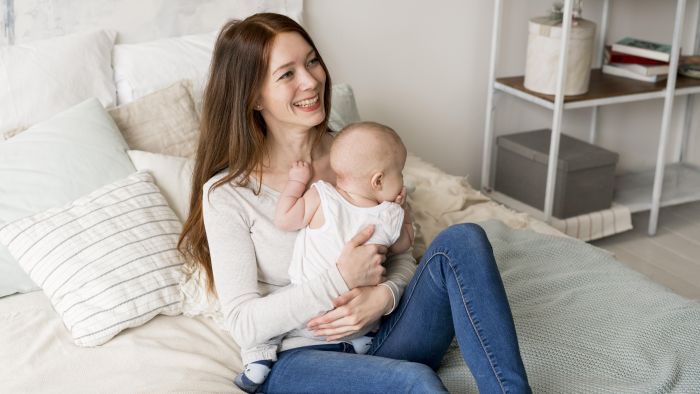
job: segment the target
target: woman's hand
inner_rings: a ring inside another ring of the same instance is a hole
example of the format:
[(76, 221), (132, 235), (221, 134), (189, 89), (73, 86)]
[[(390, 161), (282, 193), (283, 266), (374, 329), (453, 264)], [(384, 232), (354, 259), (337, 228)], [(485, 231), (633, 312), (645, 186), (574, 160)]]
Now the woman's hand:
[(362, 286), (374, 286), (384, 281), (385, 268), (381, 264), (386, 260), (387, 247), (382, 245), (374, 244), (365, 244), (374, 232), (374, 226), (370, 225), (352, 238), (344, 247), (340, 255), (336, 264), (341, 275), (350, 290)]
[(378, 285), (376, 286), (358, 287), (338, 297), (333, 300), (334, 309), (309, 321), (306, 326), (317, 336), (325, 336), (327, 341), (337, 340), (361, 331), (376, 321), (393, 307), (393, 296), (387, 286)]

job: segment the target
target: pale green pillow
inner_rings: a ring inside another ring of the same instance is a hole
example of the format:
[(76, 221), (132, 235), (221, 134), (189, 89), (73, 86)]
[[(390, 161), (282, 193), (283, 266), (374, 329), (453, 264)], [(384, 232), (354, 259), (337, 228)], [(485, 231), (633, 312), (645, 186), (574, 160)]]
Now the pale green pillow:
[(339, 131), (348, 124), (360, 121), (360, 117), (353, 91), (350, 85), (346, 84), (334, 84), (332, 87), (332, 104), (331, 113), (329, 119), (329, 126), (332, 130)]
[[(0, 227), (17, 219), (57, 206), (63, 205), (104, 185), (125, 177), (136, 171), (126, 153), (127, 145), (113, 121), (97, 99), (93, 98), (77, 105), (43, 122), (37, 124), (9, 140), (0, 142)], [(18, 270), (16, 261), (10, 258), (4, 246), (0, 246), (0, 273), (12, 272), (15, 279), (0, 281), (0, 296), (37, 288), (26, 275), (22, 277)]]

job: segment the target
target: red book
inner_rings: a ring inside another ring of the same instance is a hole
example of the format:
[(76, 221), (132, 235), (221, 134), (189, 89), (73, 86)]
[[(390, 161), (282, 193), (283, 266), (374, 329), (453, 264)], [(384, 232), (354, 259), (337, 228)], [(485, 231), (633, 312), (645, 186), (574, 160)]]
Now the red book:
[(633, 64), (656, 65), (666, 65), (669, 63), (661, 61), (638, 56), (612, 51), (611, 46), (606, 46), (605, 51), (605, 63), (624, 63)]

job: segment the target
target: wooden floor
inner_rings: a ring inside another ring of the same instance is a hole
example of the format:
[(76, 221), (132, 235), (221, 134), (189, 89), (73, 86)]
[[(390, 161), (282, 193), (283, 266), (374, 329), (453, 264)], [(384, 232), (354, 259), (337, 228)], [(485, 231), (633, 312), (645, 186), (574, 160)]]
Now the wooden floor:
[(634, 269), (646, 275), (656, 282), (668, 287), (677, 293), (691, 299), (700, 299), (700, 202), (686, 204), (664, 208), (660, 210), (658, 230), (656, 236), (648, 236), (647, 232), (649, 216), (649, 212), (635, 213), (632, 217), (634, 229), (614, 236), (591, 242), (594, 245), (615, 253), (617, 259)]

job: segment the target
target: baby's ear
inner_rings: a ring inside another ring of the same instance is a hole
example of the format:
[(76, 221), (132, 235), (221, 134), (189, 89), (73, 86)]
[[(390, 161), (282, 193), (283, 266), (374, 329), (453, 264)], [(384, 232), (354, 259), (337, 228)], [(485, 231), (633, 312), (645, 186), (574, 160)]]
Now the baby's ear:
[(373, 175), (371, 179), (371, 186), (373, 190), (377, 191), (382, 190), (383, 182), (383, 172), (378, 172), (374, 174)]

